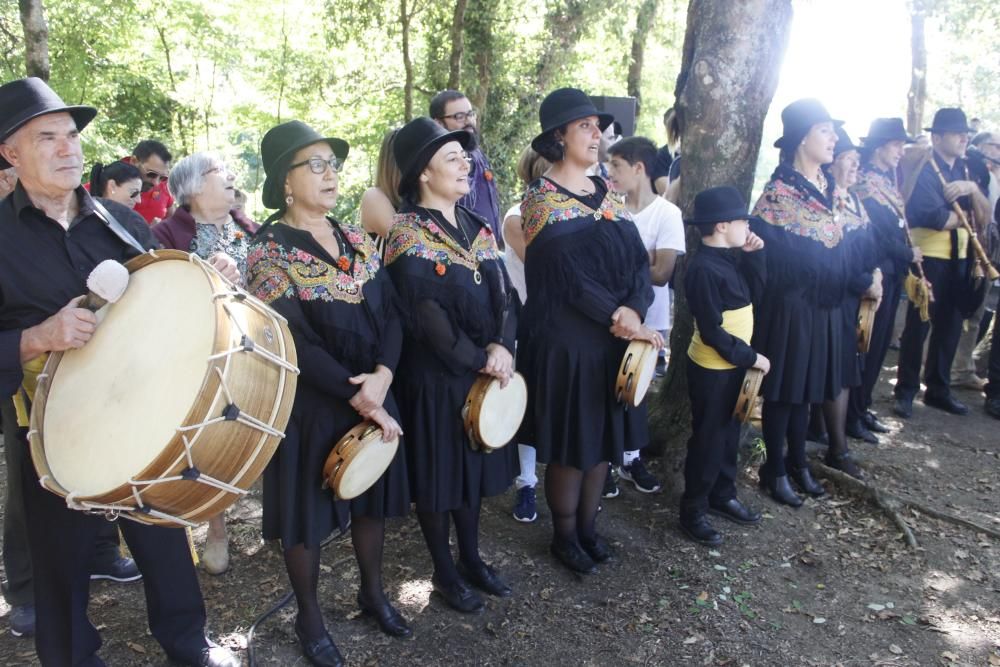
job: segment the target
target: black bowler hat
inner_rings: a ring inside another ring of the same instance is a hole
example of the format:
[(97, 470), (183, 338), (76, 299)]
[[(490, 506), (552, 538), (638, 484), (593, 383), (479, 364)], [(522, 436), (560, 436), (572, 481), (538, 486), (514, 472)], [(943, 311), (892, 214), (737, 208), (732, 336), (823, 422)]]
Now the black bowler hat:
[(349, 144), (340, 138), (324, 137), (302, 121), (292, 120), (276, 126), (267, 131), (261, 142), (261, 153), (262, 163), (266, 176), (263, 187), (262, 202), (267, 208), (284, 210), (285, 206), (284, 185), (285, 178), (293, 157), (298, 150), (316, 143), (327, 143), (338, 158), (345, 160), (349, 152)]
[(693, 217), (685, 221), (689, 225), (701, 226), (737, 220), (752, 220), (757, 218), (747, 213), (747, 205), (742, 196), (737, 189), (731, 186), (719, 186), (704, 190), (695, 196)]
[(968, 124), (966, 114), (959, 108), (941, 108), (935, 114), (933, 121), (932, 126), (924, 129), (926, 131), (938, 134), (945, 133), (966, 133), (974, 131)]
[(867, 136), (861, 139), (865, 148), (871, 150), (891, 141), (902, 141), (905, 143), (912, 143), (915, 141), (913, 137), (909, 136), (905, 130), (902, 118), (878, 118), (872, 121)]
[(474, 135), (464, 130), (448, 131), (435, 121), (427, 117), (416, 117), (397, 131), (393, 144), (393, 155), (401, 174), (397, 191), (401, 196), (414, 189), (416, 180), (440, 147), (449, 142), (456, 141), (467, 151), (475, 147)]
[(599, 126), (602, 132), (614, 121), (613, 115), (598, 110), (588, 95), (579, 89), (573, 88), (562, 88), (551, 92), (545, 97), (540, 106), (539, 113), (541, 133), (532, 140), (532, 148), (539, 152), (539, 146), (545, 143), (551, 133), (570, 122), (591, 116), (597, 116)]
[(859, 151), (862, 149), (859, 146), (855, 145), (850, 137), (841, 126), (836, 127), (837, 141), (834, 148), (834, 155), (835, 157), (843, 153), (851, 151)]
[(810, 98), (804, 98), (791, 103), (782, 110), (781, 117), (783, 125), (783, 135), (774, 143), (775, 147), (793, 150), (798, 146), (814, 125), (825, 122), (831, 122), (837, 127), (843, 125), (843, 121), (833, 119), (820, 101)]
[[(0, 87), (0, 144), (27, 122), (43, 115), (61, 112), (69, 113), (73, 118), (79, 131), (84, 129), (98, 113), (94, 107), (66, 105), (56, 93), (41, 79), (34, 77), (29, 77), (9, 82)], [(0, 169), (5, 169), (11, 166), (4, 158), (0, 157)]]

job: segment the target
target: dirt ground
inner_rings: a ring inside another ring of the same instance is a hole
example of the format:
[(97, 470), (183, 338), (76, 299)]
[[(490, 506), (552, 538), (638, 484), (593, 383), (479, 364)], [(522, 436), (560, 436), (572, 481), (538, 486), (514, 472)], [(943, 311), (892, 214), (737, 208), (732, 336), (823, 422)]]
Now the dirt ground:
[[(510, 518), (513, 491), (485, 503), (481, 536), (483, 554), (512, 584), (516, 594), (507, 600), (489, 599), (485, 614), (466, 616), (452, 611), (430, 593), (430, 561), (414, 518), (389, 523), (386, 543), (385, 577), (388, 593), (415, 629), (412, 640), (391, 640), (357, 612), (354, 601), (359, 579), (348, 540), (334, 541), (324, 550), (320, 593), (331, 634), (351, 665), (775, 665), (1000, 666), (1000, 540), (910, 511), (903, 512), (920, 546), (908, 549), (897, 526), (871, 503), (825, 482), (830, 494), (797, 510), (779, 506), (755, 490), (756, 472), (747, 470), (740, 484), (741, 499), (765, 511), (763, 525), (747, 529), (715, 519), (726, 541), (715, 551), (684, 540), (676, 526), (678, 487), (648, 497), (623, 484), (621, 496), (605, 501), (598, 529), (612, 540), (618, 558), (591, 577), (577, 578), (555, 563), (548, 553), (549, 517), (540, 492), (539, 521), (525, 526)], [(914, 417), (905, 424), (890, 418), (894, 431), (877, 446), (852, 442), (873, 484), (1000, 531), (1000, 425), (982, 412), (982, 397), (962, 390), (957, 394), (973, 408), (969, 417), (954, 417), (915, 403)], [(211, 638), (238, 651), (248, 663), (247, 632), (254, 621), (287, 593), (287, 582), (279, 552), (259, 538), (260, 496), (254, 494), (229, 511), (233, 567), (220, 578), (201, 573)], [(164, 665), (167, 661), (146, 628), (141, 585), (100, 582), (91, 588), (91, 618), (105, 637), (101, 655), (109, 665)], [(292, 629), (294, 601), (258, 627), (253, 640), (257, 665), (304, 665)], [(0, 621), (0, 665), (34, 664), (33, 642), (12, 637), (4, 619)], [(892, 357), (876, 394), (877, 411), (888, 416)]]

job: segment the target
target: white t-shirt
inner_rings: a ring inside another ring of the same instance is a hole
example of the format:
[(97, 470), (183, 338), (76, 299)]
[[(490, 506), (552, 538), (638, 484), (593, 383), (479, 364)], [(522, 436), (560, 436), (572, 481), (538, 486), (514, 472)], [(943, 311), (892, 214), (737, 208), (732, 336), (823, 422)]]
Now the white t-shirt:
[[(504, 236), (505, 249), (504, 254), (504, 260), (508, 274), (514, 287), (517, 291), (522, 304), (526, 301), (526, 286), (524, 265), (522, 261), (511, 247)], [(512, 216), (521, 216), (521, 204), (519, 203), (510, 208), (504, 216), (503, 221)], [(501, 225), (501, 230), (503, 235), (503, 225)]]
[[(664, 250), (676, 250), (679, 255), (685, 253), (685, 237), (682, 213), (678, 207), (664, 198), (658, 196), (645, 208), (633, 215), (634, 220), (647, 251)], [(671, 328), (671, 314), (670, 287), (653, 286), (654, 300), (647, 313), (644, 324), (652, 329), (662, 331)]]

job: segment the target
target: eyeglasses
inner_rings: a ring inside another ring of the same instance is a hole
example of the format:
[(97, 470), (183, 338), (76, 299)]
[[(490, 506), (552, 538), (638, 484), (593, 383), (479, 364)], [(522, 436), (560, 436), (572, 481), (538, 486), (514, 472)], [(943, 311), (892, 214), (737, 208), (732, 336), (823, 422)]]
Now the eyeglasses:
[(333, 156), (328, 160), (316, 157), (309, 159), (289, 166), (289, 170), (306, 165), (308, 165), (311, 172), (317, 175), (323, 174), (328, 166), (335, 173), (339, 173), (343, 166), (344, 162), (339, 156)]
[(459, 123), (465, 122), (468, 119), (475, 119), (477, 116), (477, 112), (474, 108), (464, 112), (459, 112), (441, 117), (442, 120), (447, 119), (452, 119)]

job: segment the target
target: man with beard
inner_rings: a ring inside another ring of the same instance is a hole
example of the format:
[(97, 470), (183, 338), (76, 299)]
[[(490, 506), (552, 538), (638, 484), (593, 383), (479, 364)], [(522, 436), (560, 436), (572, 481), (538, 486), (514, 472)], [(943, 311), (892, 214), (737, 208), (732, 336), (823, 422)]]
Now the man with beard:
[(122, 159), (132, 164), (140, 170), (143, 183), (140, 202), (133, 209), (142, 216), (149, 225), (154, 225), (167, 217), (172, 212), (174, 203), (167, 186), (172, 155), (163, 143), (153, 140), (143, 140), (137, 144), (131, 156)]
[(469, 151), (470, 163), (469, 181), (470, 192), (457, 203), (476, 213), (487, 221), (500, 248), (503, 249), (498, 195), (490, 163), (479, 147), (480, 138), (477, 123), (477, 110), (473, 108), (471, 102), (463, 93), (453, 90), (445, 90), (432, 97), (429, 108), (429, 116), (449, 131), (466, 130), (476, 138), (476, 146)]

